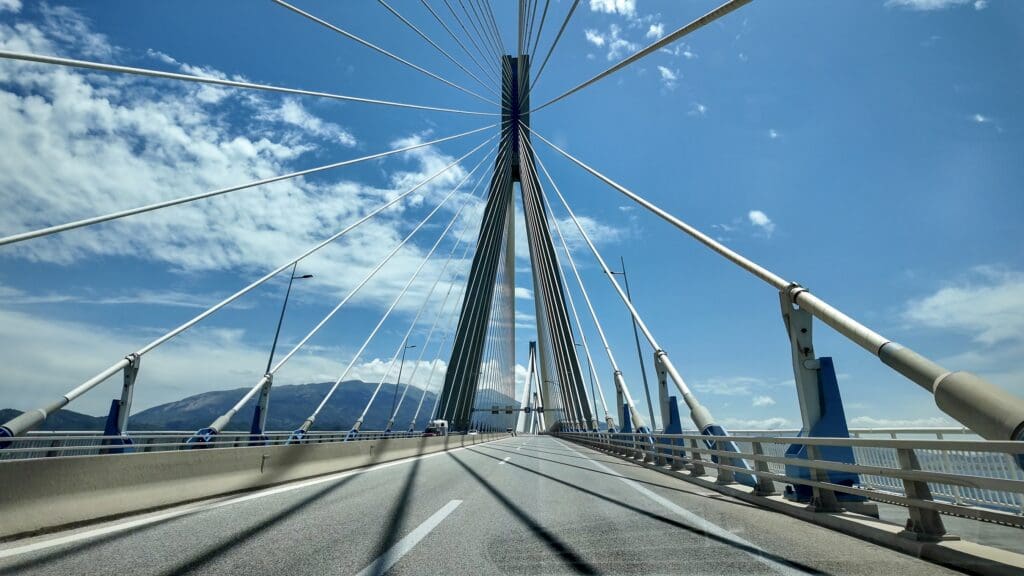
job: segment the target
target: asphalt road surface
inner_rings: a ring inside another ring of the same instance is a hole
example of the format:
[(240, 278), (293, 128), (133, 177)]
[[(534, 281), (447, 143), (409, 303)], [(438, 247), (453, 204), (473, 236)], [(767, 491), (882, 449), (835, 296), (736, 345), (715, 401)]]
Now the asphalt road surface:
[(77, 575), (98, 574), (141, 575), (214, 574), (219, 576), (397, 574), (706, 574), (714, 576), (748, 574), (887, 574), (939, 576), (956, 572), (857, 539), (738, 501), (616, 458), (550, 437), (522, 436), (315, 479), (0, 545), (0, 574)]

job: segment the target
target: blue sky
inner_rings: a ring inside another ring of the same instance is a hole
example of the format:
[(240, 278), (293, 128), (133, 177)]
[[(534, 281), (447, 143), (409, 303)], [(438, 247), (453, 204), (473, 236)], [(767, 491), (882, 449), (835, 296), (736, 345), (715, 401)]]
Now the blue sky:
[[(1024, 6), (1017, 2), (936, 0), (776, 3), (761, 0), (533, 116), (532, 127), (604, 173), (792, 281), (796, 281), (881, 333), (953, 368), (973, 370), (1024, 395), (1024, 262), (1021, 257), (1024, 167), (1020, 101), (1024, 101)], [(475, 135), (435, 147), (0, 249), (1, 405), (27, 409), (59, 395), (480, 144), (485, 136)], [(3, 61), (0, 70), (0, 235), (25, 230), (363, 155), (484, 126), (486, 118), (195, 86)], [(269, 2), (24, 3), (0, 0), (0, 47), (25, 51), (437, 106), (490, 112), (489, 105), (372, 52)], [(700, 246), (538, 143), (538, 152), (610, 261), (625, 257), (637, 306), (690, 385), (720, 421), (734, 428), (799, 424), (786, 339), (774, 290)], [(139, 409), (197, 392), (254, 384), (262, 372), (284, 286), (277, 279), (144, 358), (135, 400)], [(705, 1), (583, 0), (532, 97), (544, 102), (717, 5)], [(405, 203), (302, 265), (316, 278), (297, 283), (281, 337), (289, 349), (482, 158), (482, 151)], [(471, 238), (481, 205), (461, 193), (279, 374), (276, 383), (334, 380), (460, 204), (468, 203), (455, 228)], [(817, 354), (834, 357), (852, 425), (935, 425), (949, 423), (923, 391), (820, 324), (815, 335)], [(479, 93), (485, 90), (373, 2), (304, 1), (296, 5)], [(357, 365), (355, 376), (378, 379), (452, 248), (448, 239)], [(574, 251), (636, 399), (643, 398), (628, 316), (586, 252)], [(418, 1), (392, 4), (470, 68), (476, 70)], [(72, 405), (83, 412), (102, 413), (120, 386), (115, 378)], [(553, 0), (539, 50), (546, 51), (570, 2)], [(515, 34), (512, 2), (496, 2), (507, 45)], [(523, 363), (533, 324), (521, 315), (516, 352)], [(612, 399), (610, 368), (594, 348), (605, 393)], [(440, 297), (468, 262), (452, 264), (434, 297)], [(519, 313), (533, 313), (532, 301), (519, 298)], [(431, 314), (409, 341), (425, 337)]]

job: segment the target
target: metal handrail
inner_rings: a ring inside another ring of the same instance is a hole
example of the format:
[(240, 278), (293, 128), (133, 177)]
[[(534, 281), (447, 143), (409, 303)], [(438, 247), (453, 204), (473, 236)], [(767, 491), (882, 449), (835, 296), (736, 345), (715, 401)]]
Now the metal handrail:
[[(716, 469), (720, 477), (730, 481), (733, 473), (751, 474), (751, 470), (741, 465), (746, 461), (753, 462), (758, 483), (771, 487), (774, 481), (807, 486), (820, 491), (857, 495), (876, 501), (944, 514), (1024, 528), (1024, 474), (1012, 464), (1013, 456), (1024, 453), (1024, 441), (903, 440), (899, 439), (775, 437), (730, 435), (721, 439), (695, 434), (631, 434), (593, 433), (563, 433), (559, 436), (599, 448), (632, 455), (646, 462), (672, 465), (674, 470), (689, 465), (703, 475), (704, 466)], [(946, 469), (933, 471), (916, 464), (907, 469), (898, 458), (867, 458), (871, 463), (842, 463), (815, 457), (803, 459), (764, 453), (761, 445), (778, 446), (792, 444), (815, 446), (837, 446), (903, 453), (920, 451), (928, 456), (924, 462), (933, 466), (937, 464)], [(860, 475), (862, 481), (854, 487), (822, 480), (828, 476), (813, 471), (853, 472)], [(751, 444), (750, 451), (733, 452), (706, 447), (706, 442), (724, 440)], [(915, 483), (930, 486), (929, 499), (910, 497), (905, 486)], [(947, 456), (955, 452), (962, 464), (965, 453), (978, 459), (973, 466), (953, 468)], [(796, 478), (780, 467), (796, 467), (811, 471), (810, 478)], [(999, 466), (999, 456), (1010, 461)], [(1007, 477), (992, 476), (1000, 472)]]
[[(28, 435), (4, 439), (11, 442), (11, 447), (0, 449), (0, 460), (18, 460), (126, 452), (154, 452), (179, 450), (198, 447), (187, 442), (193, 435), (193, 431), (153, 431), (130, 435), (131, 444), (121, 444), (127, 437), (106, 435), (99, 431), (62, 431), (56, 432), (34, 431)], [(293, 436), (291, 432), (273, 432), (264, 434), (262, 439), (247, 431), (230, 431), (221, 434), (209, 442), (202, 444), (202, 448), (218, 449), (270, 445), (283, 445), (289, 443)], [(378, 440), (390, 438), (408, 438), (421, 436), (422, 431), (364, 431), (353, 438), (347, 431), (319, 431), (308, 435), (300, 442), (304, 444)]]

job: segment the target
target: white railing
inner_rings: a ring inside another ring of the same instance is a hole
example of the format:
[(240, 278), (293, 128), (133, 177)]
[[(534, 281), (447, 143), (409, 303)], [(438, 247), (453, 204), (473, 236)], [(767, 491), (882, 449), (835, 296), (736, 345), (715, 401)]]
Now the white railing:
[[(949, 435), (948, 429), (916, 429), (857, 430), (857, 438), (811, 438), (763, 436), (759, 433), (777, 434), (779, 431), (747, 431), (719, 439), (735, 441), (740, 453), (708, 448), (706, 442), (716, 438), (693, 433), (672, 435), (654, 434), (563, 433), (559, 436), (601, 449), (607, 450), (678, 470), (689, 466), (692, 473), (705, 474), (705, 467), (716, 469), (719, 479), (731, 480), (736, 472), (751, 472), (758, 481), (761, 494), (774, 491), (774, 482), (805, 485), (820, 492), (854, 494), (876, 501), (900, 505), (913, 509), (960, 516), (1024, 528), (1024, 474), (1014, 460), (1024, 453), (1024, 442), (933, 439), (901, 439), (893, 436), (902, 434)], [(819, 447), (840, 446), (853, 448), (855, 463), (849, 464), (824, 460), (817, 456)], [(847, 486), (833, 483), (824, 475), (828, 471), (852, 472), (859, 475), (859, 485)], [(808, 446), (812, 458), (807, 460), (784, 456), (786, 449), (793, 444)], [(809, 472), (810, 479), (787, 475), (786, 465), (799, 467)], [(889, 438), (863, 438), (881, 433)], [(907, 495), (928, 493), (927, 499)]]
[[(104, 436), (102, 432), (92, 431), (66, 431), (46, 432), (34, 431), (25, 436), (2, 438), (11, 445), (0, 450), (0, 460), (5, 460), (76, 456), (126, 452), (150, 452), (205, 448), (235, 448), (261, 444), (268, 445), (287, 444), (293, 432), (268, 432), (264, 434), (265, 440), (261, 442), (248, 432), (240, 431), (226, 431), (219, 434), (209, 442), (194, 444), (187, 443), (194, 435), (194, 431), (154, 431), (134, 433), (130, 436), (131, 445), (122, 445), (120, 436)], [(388, 433), (381, 431), (361, 431), (348, 441), (379, 440), (385, 438), (404, 438), (421, 436), (422, 432), (395, 431)], [(307, 443), (341, 442), (346, 440), (349, 431), (309, 432), (300, 442)]]
[[(1024, 480), (1024, 474), (1010, 455), (966, 450), (924, 450), (918, 450), (918, 458), (922, 469), (927, 471)], [(933, 497), (961, 504), (990, 507), (1024, 514), (1024, 499), (1021, 495), (954, 485), (930, 484)], [(950, 436), (967, 436), (982, 442), (981, 437), (964, 427), (892, 427), (888, 428), (850, 428), (851, 438), (928, 439), (942, 440)], [(871, 467), (899, 468), (896, 450), (866, 446), (853, 446), (855, 463)], [(872, 474), (860, 474), (860, 486), (876, 490), (902, 493), (903, 485), (899, 479)], [(772, 437), (795, 436), (799, 430), (750, 430), (730, 430), (734, 436), (759, 436)], [(783, 457), (787, 446), (779, 444), (766, 444), (763, 448), (767, 455)], [(785, 464), (768, 463), (769, 470), (776, 473), (785, 473)], [(738, 442), (744, 452), (752, 451), (750, 443)]]

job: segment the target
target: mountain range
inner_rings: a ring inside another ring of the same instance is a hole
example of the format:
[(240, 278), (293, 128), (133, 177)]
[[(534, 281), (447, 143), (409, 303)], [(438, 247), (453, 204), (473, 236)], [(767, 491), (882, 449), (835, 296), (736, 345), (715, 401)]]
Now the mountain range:
[[(231, 407), (247, 390), (243, 388), (207, 392), (157, 406), (132, 414), (128, 425), (129, 430), (167, 430), (190, 431), (206, 427)], [(296, 429), (315, 409), (334, 382), (274, 386), (271, 393), (266, 428), (270, 431), (288, 431)], [(355, 380), (343, 382), (318, 416), (313, 430), (347, 430), (352, 426), (371, 397), (376, 384)], [(106, 416), (92, 416), (68, 410), (61, 410), (48, 418), (38, 429), (53, 431), (84, 430), (103, 430)], [(363, 423), (362, 430), (383, 430), (391, 411), (396, 392), (396, 384), (384, 384)], [(395, 429), (407, 429), (423, 390), (410, 387), (395, 422)], [(229, 430), (248, 430), (256, 399), (254, 398), (241, 409), (229, 425)], [(422, 428), (433, 407), (437, 397), (434, 392), (427, 392), (417, 422), (417, 428)], [(0, 424), (18, 415), (20, 411), (12, 409), (0, 409)], [(502, 395), (496, 403), (503, 405), (516, 403)], [(397, 388), (397, 397), (401, 397), (401, 388)]]

